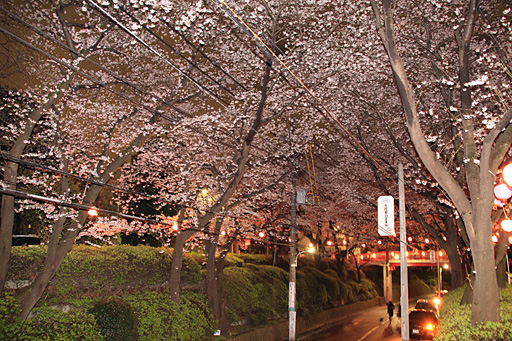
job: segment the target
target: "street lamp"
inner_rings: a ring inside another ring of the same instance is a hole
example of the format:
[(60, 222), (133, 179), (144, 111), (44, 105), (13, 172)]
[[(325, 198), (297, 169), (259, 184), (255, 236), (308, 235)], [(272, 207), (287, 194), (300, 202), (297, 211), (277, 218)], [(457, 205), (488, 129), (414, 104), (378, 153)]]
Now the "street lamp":
[(295, 341), (296, 329), (296, 312), (295, 307), (296, 289), (295, 287), (296, 283), (296, 273), (297, 263), (298, 257), (302, 254), (306, 252), (311, 253), (311, 254), (315, 252), (315, 249), (312, 244), (309, 244), (307, 249), (298, 253), (294, 256), (290, 265), (290, 272), (289, 295), (289, 341)]
[(297, 254), (293, 263), (291, 266), (293, 267), (297, 267), (297, 264), (298, 258), (301, 254), (306, 253), (306, 252), (311, 254), (315, 252), (315, 247), (310, 244), (306, 250), (302, 251)]

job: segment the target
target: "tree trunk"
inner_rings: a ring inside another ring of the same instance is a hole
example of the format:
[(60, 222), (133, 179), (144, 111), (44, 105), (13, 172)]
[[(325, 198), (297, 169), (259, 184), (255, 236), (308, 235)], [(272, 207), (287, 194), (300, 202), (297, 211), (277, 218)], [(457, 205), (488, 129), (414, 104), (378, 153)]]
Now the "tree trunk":
[[(6, 280), (11, 252), (12, 238), (12, 233), (14, 221), (14, 196), (2, 195), (1, 205), (0, 236), (0, 293), (2, 293)], [(17, 172), (17, 167), (13, 170), (10, 162), (5, 164), (4, 179), (13, 177), (7, 175), (6, 173)]]
[(218, 280), (216, 270), (216, 257), (217, 243), (216, 239), (213, 235), (211, 240), (206, 241), (206, 286), (208, 301), (214, 317), (219, 323), (220, 321), (221, 313)]
[[(0, 222), (0, 293), (2, 292), (6, 281), (9, 261), (11, 252), (12, 234), (14, 219), (14, 196), (2, 195)], [(21, 158), (27, 141), (29, 140), (36, 125), (46, 111), (61, 97), (62, 91), (68, 89), (74, 74), (69, 74), (59, 86), (56, 94), (40, 107), (34, 109), (26, 120), (23, 132), (17, 137), (9, 152), (9, 156), (16, 158)], [(5, 166), (3, 179), (7, 189), (16, 189), (18, 164), (13, 162), (6, 162)]]
[(459, 287), (463, 286), (464, 282), (464, 278), (463, 274), (464, 274), (462, 266), (461, 258), (457, 248), (455, 247), (449, 247), (445, 249), (445, 251), (448, 257), (450, 263), (451, 273), (451, 289), (459, 288)]
[(507, 257), (506, 256), (509, 245), (508, 241), (512, 233), (508, 232), (502, 231), (499, 238), (498, 242), (495, 246), (494, 250), (495, 254), (495, 262), (497, 274), (498, 284), (499, 288), (505, 288), (508, 282), (507, 271), (508, 270)]
[(497, 278), (499, 288), (506, 288), (508, 283), (507, 268), (507, 263), (505, 258), (503, 258), (496, 268)]
[[(29, 287), (26, 289), (18, 299), (22, 310), (19, 316), (20, 319), (26, 319), (35, 305), (41, 297), (49, 283), (56, 273), (65, 257), (72, 247), (74, 242), (74, 238), (64, 238), (61, 242), (59, 239), (64, 224), (65, 218), (60, 218), (55, 225), (55, 230), (52, 234), (48, 247), (47, 254), (44, 261), (43, 267)], [(72, 228), (77, 228), (76, 223), (72, 224)], [(85, 221), (85, 214), (81, 214), (84, 216)]]
[[(473, 290), (472, 311), (472, 324), (490, 321), (499, 322), (499, 303), (500, 305), (499, 291), (494, 263), (494, 249), (491, 241), (491, 226), (481, 229), (477, 229), (477, 235), (471, 242), (471, 249), (478, 252), (472, 252), (474, 267), (476, 274)], [(488, 218), (490, 225), (490, 218)]]
[(218, 319), (219, 327), (222, 336), (228, 336), (228, 330), (227, 317), (225, 311), (226, 304), (223, 283), (223, 277), (224, 261), (227, 254), (227, 250), (226, 252), (221, 253), (220, 257), (217, 258), (216, 265), (217, 276), (216, 280), (217, 284), (217, 295), (219, 299), (218, 303), (219, 305), (219, 315)]
[(176, 238), (175, 246), (173, 252), (171, 268), (170, 279), (170, 299), (175, 302), (179, 304), (180, 302), (180, 294), (181, 274), (184, 246), (186, 242), (189, 238), (193, 236), (194, 231), (185, 231), (178, 234)]
[(469, 282), (465, 289), (465, 291), (461, 299), (461, 300), (460, 304), (463, 305), (467, 304), (471, 304), (473, 300), (473, 288), (475, 280), (475, 276), (472, 274), (471, 273), (469, 280)]

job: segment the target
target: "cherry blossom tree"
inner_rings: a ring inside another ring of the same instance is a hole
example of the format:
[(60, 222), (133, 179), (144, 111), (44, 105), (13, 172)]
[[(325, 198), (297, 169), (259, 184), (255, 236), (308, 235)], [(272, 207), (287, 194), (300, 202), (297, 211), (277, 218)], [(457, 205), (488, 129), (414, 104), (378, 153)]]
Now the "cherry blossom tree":
[[(498, 169), (511, 143), (511, 128), (509, 124), (512, 112), (502, 100), (509, 90), (510, 77), (502, 72), (505, 61), (497, 51), (510, 44), (510, 24), (503, 15), (509, 10), (500, 2), (480, 3), (476, 1), (451, 5), (434, 2), (417, 7), (411, 3), (384, 1), (380, 2), (372, 1), (378, 33), (388, 55), (402, 103), (410, 137), (422, 162), (439, 184), (446, 192), (461, 218), (470, 242), (476, 275), (473, 288), (472, 322), (499, 321), (499, 295), (494, 266), (494, 252), (491, 240), (492, 227), (491, 216), (493, 206), (493, 186)], [(452, 154), (439, 148), (442, 131), (433, 129), (436, 125), (426, 126), (425, 114), (435, 116), (431, 123), (440, 123), (442, 114), (450, 120), (458, 134), (447, 136), (454, 140), (445, 142)], [(451, 97), (452, 106), (444, 105), (443, 93)], [(464, 163), (457, 165), (451, 161), (461, 154)], [(437, 82), (439, 91), (430, 90), (431, 82)], [(478, 58), (482, 51), (490, 52), (486, 57)], [(481, 15), (479, 11), (493, 14), (487, 16)], [(431, 70), (424, 69), (424, 65), (431, 65)]]

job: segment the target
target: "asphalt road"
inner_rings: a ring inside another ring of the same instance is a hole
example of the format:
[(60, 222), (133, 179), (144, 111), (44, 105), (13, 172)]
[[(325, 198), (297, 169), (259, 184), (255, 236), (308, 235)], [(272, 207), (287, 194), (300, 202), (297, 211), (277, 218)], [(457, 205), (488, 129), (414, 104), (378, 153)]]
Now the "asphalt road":
[(395, 341), (401, 341), (401, 336), (400, 323), (397, 327), (397, 316), (393, 317), (392, 323), (389, 322), (386, 306), (375, 307), (351, 316), (341, 323), (316, 334), (300, 337), (297, 339), (301, 341)]

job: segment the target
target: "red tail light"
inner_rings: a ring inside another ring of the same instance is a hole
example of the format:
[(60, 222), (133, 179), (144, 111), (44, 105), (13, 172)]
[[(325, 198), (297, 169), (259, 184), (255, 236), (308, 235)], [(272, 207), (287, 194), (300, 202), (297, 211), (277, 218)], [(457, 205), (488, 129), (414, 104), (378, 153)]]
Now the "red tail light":
[(429, 323), (429, 324), (426, 325), (425, 328), (430, 331), (433, 331), (435, 327), (434, 325)]

